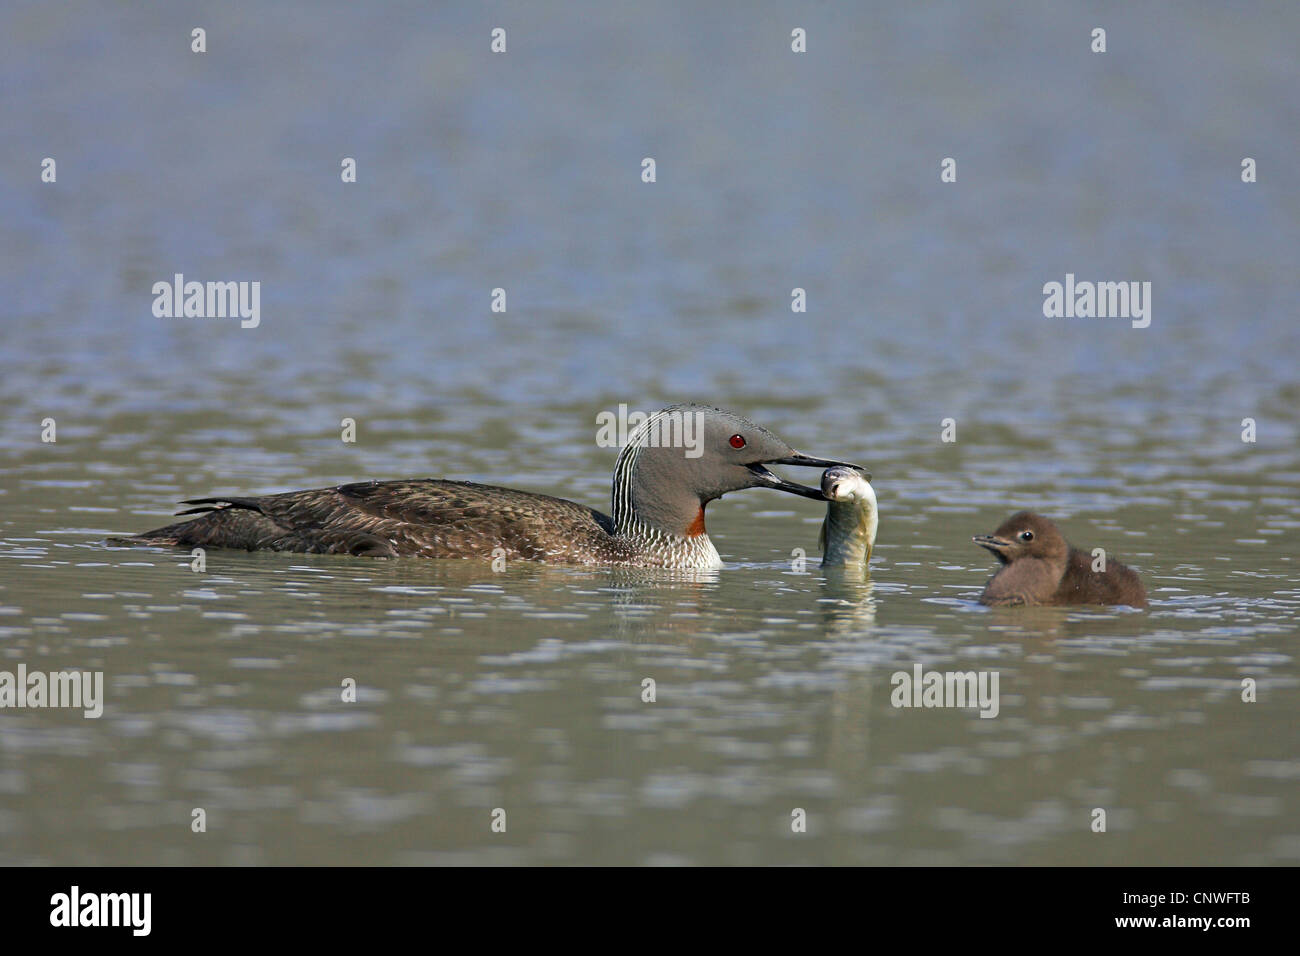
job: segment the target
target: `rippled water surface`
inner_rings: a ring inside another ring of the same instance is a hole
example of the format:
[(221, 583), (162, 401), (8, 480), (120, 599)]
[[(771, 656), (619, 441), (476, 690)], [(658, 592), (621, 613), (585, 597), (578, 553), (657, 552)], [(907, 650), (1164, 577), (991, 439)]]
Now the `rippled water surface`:
[[(0, 670), (85, 668), (104, 672), (105, 714), (0, 709), (0, 863), (877, 863), (1294, 864), (1299, 861), (1300, 384), (1297, 380), (1300, 103), (1293, 8), (1183, 4), (1176, 8), (912, 5), (520, 5), (218, 6), (203, 10), (209, 52), (188, 51), (195, 15), (170, 5), (11, 5), (3, 14), (0, 258)], [(753, 417), (801, 450), (868, 464), (881, 504), (880, 540), (868, 582), (827, 578), (817, 565), (818, 504), (757, 489), (728, 496), (708, 510), (725, 571), (673, 577), (515, 565), (215, 552), (197, 573), (186, 554), (105, 547), (106, 536), (162, 525), (180, 497), (289, 490), (364, 478), (443, 476), (519, 486), (607, 508), (614, 451), (594, 444), (598, 411), (701, 400)], [(992, 563), (970, 540), (1022, 506), (1050, 514), (1078, 546), (1102, 547), (1143, 574), (1151, 608), (987, 609), (975, 603)], [(174, 275), (262, 282), (262, 323), (153, 317), (151, 285)], [(1079, 278), (1152, 282), (1153, 321), (1043, 318), (1043, 283)], [(914, 667), (999, 673), (1000, 713), (891, 706), (891, 674)], [(508, 54), (488, 53), (489, 29), (508, 28)], [(1087, 51), (1096, 23), (1108, 27), (1109, 53)], [(789, 31), (808, 29), (809, 53), (789, 53)], [(957, 158), (958, 182), (938, 183), (939, 160)], [(341, 157), (358, 159), (358, 183), (339, 182)], [(1242, 157), (1257, 159), (1259, 183), (1240, 182)], [(57, 184), (38, 181), (44, 156), (57, 159)], [(657, 183), (640, 182), (642, 157), (657, 159)], [(508, 290), (508, 312), (488, 311), (495, 287)], [(793, 287), (807, 290), (808, 312), (790, 312)], [(1094, 807), (1107, 810), (1107, 833), (1090, 831)]]

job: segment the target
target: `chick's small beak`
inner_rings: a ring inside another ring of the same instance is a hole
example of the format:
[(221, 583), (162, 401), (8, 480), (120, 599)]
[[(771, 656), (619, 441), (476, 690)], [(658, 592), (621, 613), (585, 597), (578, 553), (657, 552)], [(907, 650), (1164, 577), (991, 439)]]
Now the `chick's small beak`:
[(996, 554), (1000, 555), (1012, 546), (1012, 542), (1006, 540), (990, 534), (972, 536), (972, 541), (978, 545), (987, 549)]

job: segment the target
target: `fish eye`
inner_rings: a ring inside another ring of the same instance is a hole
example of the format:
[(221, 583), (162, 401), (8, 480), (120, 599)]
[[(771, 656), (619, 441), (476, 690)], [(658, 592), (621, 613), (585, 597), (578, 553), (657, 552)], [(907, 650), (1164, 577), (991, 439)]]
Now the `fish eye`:
[(745, 438), (739, 434), (733, 434), (729, 440), (729, 444), (736, 449), (743, 449), (747, 443)]
[(1020, 540), (1027, 542), (1032, 541), (1034, 537), (1033, 531), (1025, 530), (1019, 536)]

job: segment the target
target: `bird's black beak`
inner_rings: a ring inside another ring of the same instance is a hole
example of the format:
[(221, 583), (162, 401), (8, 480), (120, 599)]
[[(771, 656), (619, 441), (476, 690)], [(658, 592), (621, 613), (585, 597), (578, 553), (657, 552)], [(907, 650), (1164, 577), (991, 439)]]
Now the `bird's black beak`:
[(1003, 563), (1007, 563), (1006, 553), (1013, 546), (1011, 542), (993, 535), (977, 535), (972, 537), (973, 542), (991, 552)]
[(750, 464), (748, 468), (760, 482), (760, 486), (768, 487), (821, 501), (827, 501), (821, 489), (786, 481), (773, 473), (764, 466), (768, 464), (791, 465), (820, 468), (847, 467), (861, 472), (869, 482), (871, 475), (862, 466), (840, 461), (811, 457), (796, 452), (792, 455), (763, 462)]

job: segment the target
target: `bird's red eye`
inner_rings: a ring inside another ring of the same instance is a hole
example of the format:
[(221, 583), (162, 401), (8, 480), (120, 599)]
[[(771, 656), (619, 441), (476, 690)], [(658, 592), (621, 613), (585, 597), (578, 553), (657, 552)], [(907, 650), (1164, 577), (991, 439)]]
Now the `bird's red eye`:
[(733, 434), (729, 440), (731, 446), (736, 449), (743, 449), (746, 445), (746, 440), (741, 434)]

